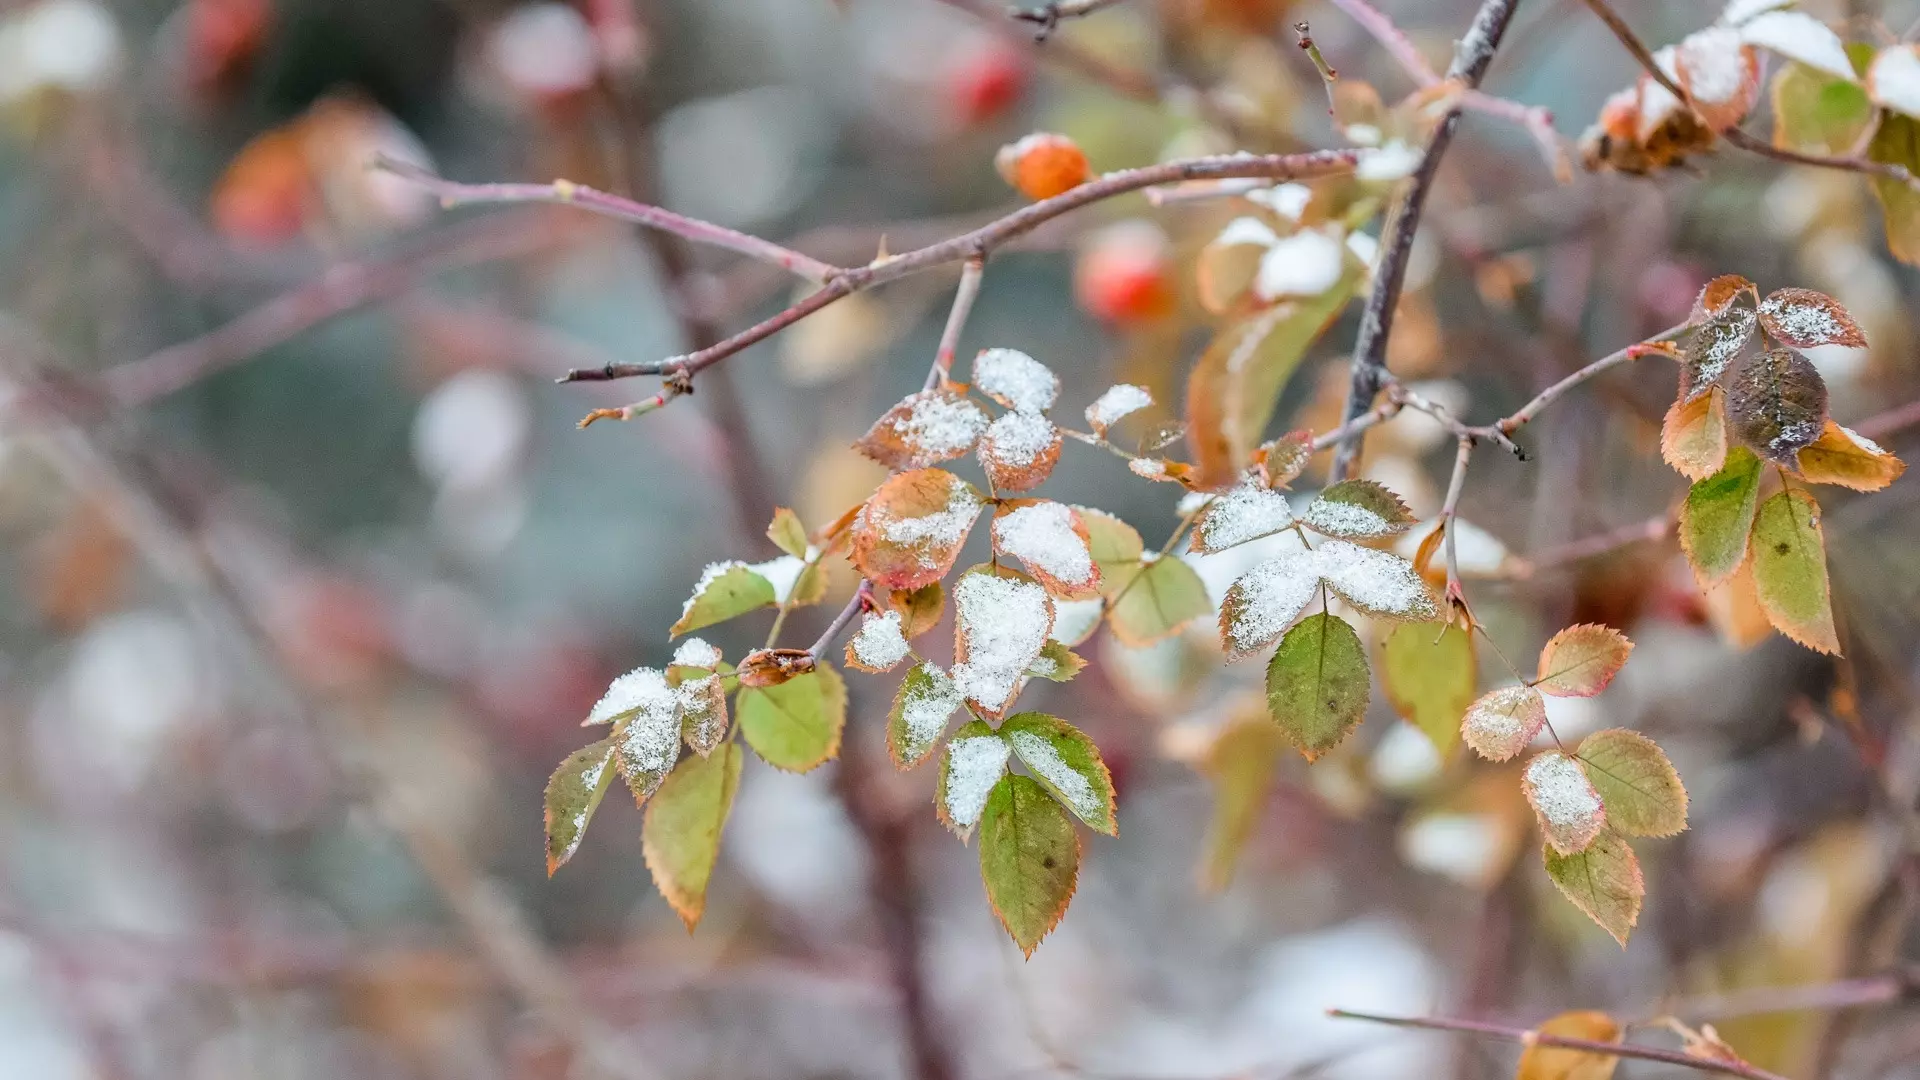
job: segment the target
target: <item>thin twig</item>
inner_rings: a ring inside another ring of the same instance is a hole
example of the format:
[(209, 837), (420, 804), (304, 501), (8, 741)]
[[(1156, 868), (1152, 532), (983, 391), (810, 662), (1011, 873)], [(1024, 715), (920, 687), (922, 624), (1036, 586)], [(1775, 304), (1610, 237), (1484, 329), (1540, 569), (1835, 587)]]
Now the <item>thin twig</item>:
[(1746, 1063), (1691, 1056), (1681, 1051), (1568, 1037), (1477, 1021), (1442, 1018), (1396, 1017), (1333, 1009), (1328, 1014), (1335, 1018), (1360, 1020), (1387, 1025), (1473, 1034), (1529, 1046), (1547, 1046), (1626, 1058), (1654, 1061), (1753, 1080), (1787, 1080), (1779, 1075)]
[(661, 230), (695, 243), (731, 250), (788, 271), (820, 284), (839, 272), (839, 268), (773, 242), (749, 234), (561, 179), (544, 184), (524, 183), (464, 183), (445, 179), (421, 167), (380, 155), (371, 166), (423, 187), (438, 197), (443, 208), (450, 209), (465, 205), (537, 203), (578, 207), (600, 215)]
[[(1457, 102), (1450, 104), (1429, 139), (1409, 185), (1391, 212), (1382, 245), (1382, 256), (1363, 312), (1351, 362), (1350, 386), (1342, 423), (1364, 413), (1386, 381), (1385, 352), (1421, 215), (1440, 163), (1458, 125), (1462, 106)], [(1478, 88), (1519, 0), (1484, 0), (1465, 36), (1461, 40), (1446, 78), (1459, 80), (1466, 89)], [(1339, 443), (1329, 477), (1334, 481), (1345, 478), (1359, 446), (1357, 438)]]
[(1316, 453), (1325, 450), (1398, 414), (1404, 406), (1404, 401), (1396, 395), (1381, 402), (1363, 414), (1314, 438), (1310, 444), (1311, 451)]
[(1753, 988), (1671, 1001), (1661, 1006), (1659, 1013), (1698, 1022), (1774, 1013), (1854, 1008), (1869, 1005), (1888, 1004), (1920, 997), (1920, 966), (1905, 970), (1811, 985)]
[(833, 642), (852, 620), (865, 606), (872, 594), (872, 582), (863, 578), (859, 587), (842, 610), (823, 631), (819, 638), (807, 650), (817, 661), (823, 658)]
[(848, 269), (832, 277), (823, 288), (775, 315), (708, 348), (660, 360), (608, 365), (603, 368), (568, 372), (558, 382), (599, 381), (685, 370), (690, 376), (749, 347), (850, 294), (949, 263), (980, 257), (1056, 218), (1093, 203), (1154, 186), (1190, 180), (1254, 177), (1276, 180), (1311, 178), (1349, 171), (1356, 161), (1357, 151), (1337, 150), (1285, 155), (1226, 155), (1182, 160), (1111, 173), (1055, 197), (1033, 203), (967, 233), (895, 256), (883, 257), (866, 266)]
[(1446, 596), (1449, 606), (1465, 604), (1464, 592), (1461, 586), (1456, 546), (1456, 534), (1458, 530), (1454, 528), (1457, 510), (1474, 444), (1472, 436), (1462, 436), (1457, 439), (1455, 461), (1443, 505), (1438, 518), (1440, 528), (1445, 530), (1443, 541), (1446, 570)]
[(1163, 97), (1154, 76), (1144, 72), (1117, 66), (1094, 54), (1074, 47), (1063, 41), (1049, 42), (1045, 48), (1037, 48), (1033, 36), (1006, 17), (1006, 10), (986, 0), (938, 0), (943, 4), (975, 16), (992, 32), (1017, 45), (1030, 49), (1054, 63), (1125, 97), (1149, 103), (1159, 103)]
[(957, 353), (959, 339), (979, 293), (983, 281), (985, 258), (981, 256), (968, 259), (964, 264), (951, 309), (938, 346), (934, 363), (930, 368), (923, 389), (931, 389), (947, 380)]
[(1508, 416), (1491, 425), (1503, 434), (1510, 434), (1531, 421), (1535, 416), (1570, 390), (1611, 369), (1645, 354), (1645, 347), (1651, 343), (1668, 340), (1686, 329), (1688, 324), (1684, 322), (1660, 331), (1650, 337), (1609, 354), (1584, 366), (1543, 390), (1536, 397)]
[(1430, 87), (1439, 84), (1442, 80), (1404, 32), (1395, 25), (1390, 18), (1364, 0), (1331, 0), (1332, 5), (1348, 15), (1381, 44), (1420, 87)]
[(1009, 11), (1010, 17), (1017, 21), (1036, 25), (1035, 41), (1046, 41), (1062, 21), (1085, 17), (1105, 8), (1113, 6), (1123, 0), (1053, 0), (1037, 8), (1012, 7)]

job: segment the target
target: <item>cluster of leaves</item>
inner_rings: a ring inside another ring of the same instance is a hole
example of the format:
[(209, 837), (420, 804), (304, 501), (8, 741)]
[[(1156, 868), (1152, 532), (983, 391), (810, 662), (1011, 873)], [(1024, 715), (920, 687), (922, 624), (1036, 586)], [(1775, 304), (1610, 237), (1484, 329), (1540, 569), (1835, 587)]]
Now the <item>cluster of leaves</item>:
[[(1774, 145), (1784, 150), (1817, 155), (1854, 157), (1920, 174), (1920, 44), (1846, 42), (1828, 25), (1794, 8), (1791, 0), (1730, 0), (1717, 22), (1653, 54), (1657, 65), (1687, 93), (1683, 101), (1646, 74), (1608, 100), (1583, 144), (1587, 165), (1640, 174), (1684, 164), (1688, 157), (1713, 148), (1720, 135), (1742, 123), (1758, 104), (1764, 81), (1762, 51), (1776, 55), (1783, 61), (1770, 83)], [(1870, 182), (1882, 208), (1890, 252), (1902, 261), (1920, 265), (1920, 190), (1894, 175), (1873, 175)]]
[[(1818, 371), (1800, 351), (1823, 346), (1864, 347), (1866, 340), (1847, 311), (1832, 298), (1806, 289), (1780, 288), (1762, 299), (1753, 283), (1734, 274), (1710, 281), (1695, 304), (1689, 326), (1678, 342), (1661, 346), (1682, 364), (1679, 392), (1663, 423), (1662, 450), (1667, 462), (1694, 482), (1681, 509), (1678, 534), (1701, 587), (1717, 591), (1803, 645), (1829, 654), (1841, 651), (1832, 616), (1819, 504), (1800, 483), (1837, 485), (1859, 491), (1878, 491), (1905, 471), (1900, 459), (1830, 418), (1827, 390)], [(1778, 486), (1763, 498), (1770, 465)]]

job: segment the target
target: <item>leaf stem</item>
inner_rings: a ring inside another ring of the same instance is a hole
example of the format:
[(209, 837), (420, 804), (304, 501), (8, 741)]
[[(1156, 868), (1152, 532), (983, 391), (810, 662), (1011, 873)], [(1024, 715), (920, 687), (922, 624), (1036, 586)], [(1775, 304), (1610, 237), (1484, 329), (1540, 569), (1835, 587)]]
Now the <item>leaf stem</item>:
[(1752, 1080), (1788, 1080), (1782, 1076), (1741, 1061), (1727, 1061), (1693, 1056), (1680, 1051), (1622, 1043), (1614, 1043), (1563, 1036), (1479, 1021), (1434, 1017), (1397, 1017), (1330, 1008), (1327, 1015), (1340, 1019), (1352, 1019), (1393, 1026), (1465, 1033), (1530, 1046), (1546, 1046), (1625, 1058), (1653, 1061)]

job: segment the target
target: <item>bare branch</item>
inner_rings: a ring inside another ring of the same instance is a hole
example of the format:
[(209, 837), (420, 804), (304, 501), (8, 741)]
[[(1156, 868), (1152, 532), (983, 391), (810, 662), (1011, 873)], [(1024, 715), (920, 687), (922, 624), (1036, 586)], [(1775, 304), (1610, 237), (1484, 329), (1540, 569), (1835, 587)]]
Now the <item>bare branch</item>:
[[(1363, 313), (1352, 358), (1349, 393), (1343, 418), (1349, 421), (1365, 412), (1387, 380), (1385, 352), (1422, 211), (1440, 162), (1458, 125), (1462, 104), (1450, 104), (1427, 144), (1409, 185), (1392, 210), (1381, 247), (1382, 254)], [(1446, 78), (1459, 80), (1467, 89), (1477, 89), (1512, 16), (1519, 0), (1484, 0), (1465, 36), (1461, 40)], [(1339, 443), (1329, 477), (1334, 481), (1345, 478), (1357, 449), (1357, 439)]]
[(1122, 2), (1122, 0), (1053, 0), (1037, 8), (1012, 7), (1008, 14), (1016, 21), (1030, 23), (1036, 26), (1035, 41), (1045, 41), (1058, 27), (1062, 21), (1084, 17)]
[(946, 380), (956, 357), (959, 339), (980, 291), (984, 273), (985, 257), (970, 258), (964, 263), (961, 278), (936, 353), (935, 360), (928, 373), (924, 389), (932, 389)]
[(1364, 0), (1331, 0), (1332, 5), (1348, 15), (1381, 44), (1420, 87), (1435, 86), (1442, 81), (1413, 43), (1386, 15)]
[(1623, 348), (1584, 366), (1545, 389), (1520, 409), (1491, 426), (1502, 434), (1510, 434), (1531, 421), (1535, 416), (1570, 390), (1615, 367), (1644, 355), (1648, 344), (1669, 339), (1686, 329), (1688, 324), (1684, 322), (1658, 332), (1651, 337)]
[(1561, 1036), (1477, 1021), (1441, 1018), (1396, 1017), (1333, 1009), (1327, 1014), (1335, 1018), (1360, 1020), (1394, 1026), (1466, 1033), (1527, 1045), (1547, 1046), (1677, 1065), (1701, 1071), (1741, 1077), (1751, 1080), (1787, 1080), (1779, 1075), (1746, 1063), (1691, 1056), (1681, 1051)]
[(533, 203), (576, 206), (596, 214), (661, 230), (692, 242), (727, 249), (780, 268), (819, 284), (840, 272), (839, 268), (759, 237), (561, 179), (544, 184), (520, 183), (464, 183), (445, 179), (415, 165), (381, 155), (371, 165), (420, 186), (436, 195), (444, 209), (467, 205)]
[(1358, 151), (1328, 150), (1286, 155), (1235, 154), (1181, 160), (1111, 173), (1062, 194), (1029, 205), (964, 234), (836, 274), (819, 290), (779, 313), (708, 348), (660, 360), (608, 365), (604, 368), (569, 372), (557, 382), (600, 381), (684, 370), (690, 375), (745, 349), (850, 294), (949, 263), (980, 257), (1056, 218), (1093, 203), (1154, 186), (1192, 180), (1247, 178), (1283, 180), (1325, 176), (1352, 170)]

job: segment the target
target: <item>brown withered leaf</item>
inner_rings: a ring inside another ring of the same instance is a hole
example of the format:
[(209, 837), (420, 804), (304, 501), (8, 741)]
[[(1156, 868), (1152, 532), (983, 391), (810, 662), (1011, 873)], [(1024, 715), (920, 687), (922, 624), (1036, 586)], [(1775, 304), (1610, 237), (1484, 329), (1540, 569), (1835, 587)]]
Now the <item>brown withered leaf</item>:
[(1309, 431), (1297, 430), (1264, 444), (1256, 453), (1256, 459), (1261, 468), (1268, 487), (1276, 489), (1286, 489), (1303, 472), (1312, 455), (1313, 434)]
[(1746, 360), (1731, 376), (1727, 405), (1731, 434), (1764, 457), (1791, 468), (1797, 465), (1796, 452), (1818, 440), (1827, 419), (1828, 391), (1819, 373), (1805, 357), (1786, 349), (1775, 349)]
[(1681, 400), (1690, 401), (1704, 394), (1741, 355), (1753, 338), (1757, 320), (1755, 311), (1734, 307), (1706, 319), (1688, 337), (1682, 351), (1680, 391)]
[(788, 648), (757, 649), (743, 657), (737, 669), (740, 685), (751, 687), (768, 687), (778, 685), (815, 669), (815, 659), (808, 650)]
[(1752, 281), (1739, 274), (1727, 274), (1716, 277), (1706, 284), (1692, 306), (1689, 322), (1696, 324), (1727, 311), (1744, 291), (1757, 300), (1757, 288)]
[(929, 631), (939, 622), (945, 607), (944, 589), (940, 582), (936, 581), (916, 589), (892, 591), (889, 596), (889, 606), (900, 613), (902, 635), (911, 640)]
[(1786, 345), (1795, 348), (1809, 348), (1824, 345), (1838, 345), (1858, 348), (1868, 345), (1865, 336), (1846, 309), (1833, 298), (1817, 291), (1801, 288), (1782, 288), (1770, 293), (1758, 307), (1759, 322), (1767, 333)]

